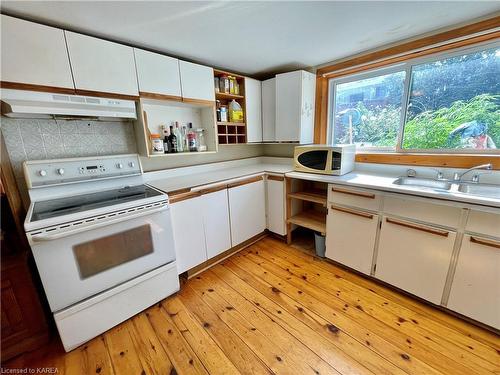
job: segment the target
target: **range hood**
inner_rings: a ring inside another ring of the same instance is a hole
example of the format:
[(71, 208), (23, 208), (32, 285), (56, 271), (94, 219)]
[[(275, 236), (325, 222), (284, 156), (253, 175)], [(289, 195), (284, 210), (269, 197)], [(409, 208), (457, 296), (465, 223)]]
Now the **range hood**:
[(135, 101), (82, 96), (29, 91), (6, 89), (1, 89), (1, 104), (2, 114), (8, 117), (19, 118), (51, 118), (55, 117), (68, 118), (87, 118), (110, 119), (137, 119)]

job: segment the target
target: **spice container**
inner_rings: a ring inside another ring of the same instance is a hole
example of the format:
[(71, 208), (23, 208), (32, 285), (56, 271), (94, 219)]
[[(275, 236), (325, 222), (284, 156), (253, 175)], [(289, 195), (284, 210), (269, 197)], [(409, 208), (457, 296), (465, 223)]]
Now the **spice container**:
[(219, 77), (214, 77), (214, 82), (215, 92), (218, 93), (220, 92), (220, 84)]
[(231, 94), (235, 94), (235, 84), (236, 80), (235, 77), (231, 76), (229, 76), (229, 93)]
[(228, 93), (230, 92), (230, 88), (229, 77), (226, 75), (224, 75), (220, 77), (219, 82), (220, 92), (223, 93)]
[(220, 108), (220, 121), (223, 122), (227, 122), (228, 120), (228, 109), (227, 105), (221, 105)]
[(152, 153), (155, 154), (164, 154), (164, 144), (162, 139), (161, 138), (160, 134), (154, 133), (153, 132), (150, 136), (152, 148)]

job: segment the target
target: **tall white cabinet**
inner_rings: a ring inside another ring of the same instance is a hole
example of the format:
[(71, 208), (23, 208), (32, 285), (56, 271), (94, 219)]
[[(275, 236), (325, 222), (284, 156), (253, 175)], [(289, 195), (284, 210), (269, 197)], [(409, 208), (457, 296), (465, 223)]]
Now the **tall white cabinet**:
[(313, 143), (314, 127), (315, 82), (315, 75), (311, 73), (302, 70), (280, 74), (276, 75), (276, 111), (275, 140), (283, 142), (298, 142), (302, 144), (306, 144)]
[(46, 86), (69, 89), (74, 89), (69, 59), (63, 30), (23, 20), (1, 14), (1, 42), (2, 46), (1, 71), (1, 81), (6, 82)]
[(246, 120), (247, 142), (250, 143), (257, 143), (262, 142), (262, 86), (260, 81), (246, 77), (244, 78), (245, 86), (245, 100)]
[(263, 142), (272, 142), (276, 141), (276, 129), (275, 131), (276, 123), (276, 78), (272, 78), (262, 82), (262, 133), (263, 131), (262, 138)]
[(89, 36), (72, 32), (65, 31), (68, 50), (76, 89), (125, 95), (138, 96), (138, 88), (136, 71), (133, 48), (128, 46)]

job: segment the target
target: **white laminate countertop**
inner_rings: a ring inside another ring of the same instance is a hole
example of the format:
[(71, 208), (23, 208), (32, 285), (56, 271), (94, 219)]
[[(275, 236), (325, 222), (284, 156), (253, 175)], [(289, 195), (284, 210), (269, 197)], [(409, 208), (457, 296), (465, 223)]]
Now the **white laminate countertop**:
[(286, 158), (269, 158), (260, 157), (248, 159), (203, 165), (194, 167), (187, 167), (161, 171), (145, 173), (145, 182), (154, 187), (167, 193), (188, 188), (195, 190), (199, 187), (207, 187), (225, 182), (232, 181), (265, 173), (280, 174), (282, 175), (293, 170), (291, 160)]
[(342, 176), (334, 176), (297, 172), (289, 172), (285, 174), (286, 177), (343, 185), (355, 187), (372, 189), (384, 191), (428, 197), (436, 199), (480, 205), (500, 208), (500, 184), (498, 198), (489, 198), (487, 197), (461, 193), (457, 191), (442, 191), (430, 188), (426, 188), (411, 186), (405, 186), (392, 184), (399, 176), (393, 176), (364, 173), (354, 171)]

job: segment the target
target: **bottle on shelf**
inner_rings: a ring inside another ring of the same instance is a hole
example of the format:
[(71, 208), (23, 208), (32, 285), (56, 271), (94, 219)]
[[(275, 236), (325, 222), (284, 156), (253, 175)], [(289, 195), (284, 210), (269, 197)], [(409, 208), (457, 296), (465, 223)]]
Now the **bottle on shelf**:
[(185, 152), (189, 152), (189, 147), (187, 135), (187, 128), (184, 124), (184, 126), (182, 126), (181, 131), (183, 147), (183, 151)]
[(216, 100), (216, 118), (218, 122), (220, 122), (222, 121), (221, 116), (221, 104), (220, 100)]
[(174, 127), (172, 124), (170, 127), (170, 133), (168, 137), (168, 141), (170, 145), (170, 153), (176, 153), (178, 152), (177, 143), (177, 138), (175, 134), (174, 133)]
[(182, 134), (177, 121), (175, 123), (174, 133), (176, 137), (177, 145), (177, 152), (182, 152), (184, 151), (183, 147), (184, 143), (182, 138)]
[(188, 148), (190, 152), (194, 152), (198, 151), (197, 146), (196, 134), (193, 130), (192, 127), (192, 123), (188, 123), (188, 130), (187, 134), (188, 144)]
[(222, 75), (219, 80), (220, 90), (221, 93), (228, 93), (230, 92), (229, 81), (229, 77), (226, 75)]
[(172, 152), (171, 149), (172, 148), (171, 145), (169, 138), (170, 133), (168, 128), (164, 125), (162, 125), (163, 140), (164, 148), (164, 153), (168, 153)]
[(241, 105), (233, 99), (230, 103), (229, 106), (229, 121), (232, 122), (243, 122), (243, 111)]
[(228, 120), (228, 109), (227, 105), (221, 105), (220, 108), (220, 121), (223, 122), (227, 122)]
[(197, 151), (202, 152), (207, 151), (207, 147), (205, 141), (204, 133), (205, 129), (201, 128), (197, 128), (199, 129), (196, 129), (196, 141)]

